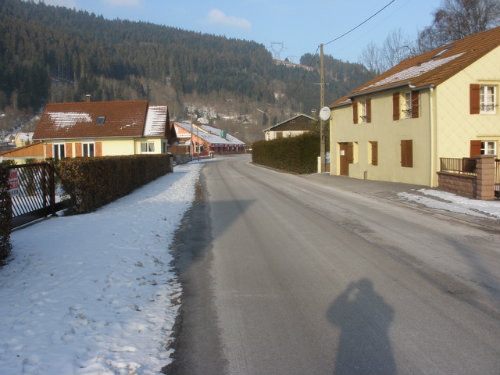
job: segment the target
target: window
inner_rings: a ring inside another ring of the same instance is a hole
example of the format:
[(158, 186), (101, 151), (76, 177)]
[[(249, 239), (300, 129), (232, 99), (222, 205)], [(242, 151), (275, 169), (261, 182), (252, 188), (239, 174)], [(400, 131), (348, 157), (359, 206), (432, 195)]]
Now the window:
[(403, 117), (403, 119), (418, 118), (419, 116), (419, 91), (410, 91), (402, 93), (393, 93), (393, 120), (396, 121)]
[(167, 151), (167, 145), (166, 141), (162, 141), (161, 147), (162, 145), (162, 151), (161, 151), (164, 155)]
[(141, 142), (141, 153), (154, 153), (155, 151), (155, 146), (154, 142)]
[(369, 157), (371, 157), (370, 161), (369, 159), (369, 164), (376, 166), (378, 165), (378, 142), (376, 141), (370, 141), (369, 144)]
[(103, 125), (105, 121), (105, 116), (99, 116), (96, 121), (96, 125)]
[(497, 86), (493, 85), (470, 84), (470, 114), (495, 114), (497, 105)]
[(497, 155), (496, 148), (496, 142), (494, 141), (485, 141), (481, 142), (481, 154), (484, 155)]
[(95, 155), (95, 146), (93, 142), (89, 142), (85, 143), (82, 143), (82, 153), (83, 157), (94, 157)]
[(412, 140), (402, 140), (401, 143), (401, 166), (404, 167), (413, 167), (413, 163)]
[(496, 113), (496, 87), (489, 85), (480, 85), (480, 113), (483, 114), (488, 113), (492, 113), (492, 114)]
[(59, 160), (65, 158), (65, 144), (54, 144), (53, 147), (53, 155), (55, 160)]
[(366, 100), (358, 102), (353, 102), (353, 122), (354, 124), (358, 124), (359, 122), (366, 123), (370, 123), (371, 121), (371, 99), (366, 99)]

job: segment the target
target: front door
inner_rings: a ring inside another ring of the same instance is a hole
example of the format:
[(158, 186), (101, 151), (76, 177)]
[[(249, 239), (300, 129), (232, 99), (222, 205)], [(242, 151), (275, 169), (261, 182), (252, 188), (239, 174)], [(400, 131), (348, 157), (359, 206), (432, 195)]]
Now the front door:
[(340, 163), (340, 175), (348, 176), (349, 174), (349, 165), (348, 150), (349, 148), (348, 143), (341, 143), (339, 144), (340, 148), (340, 159), (339, 157)]

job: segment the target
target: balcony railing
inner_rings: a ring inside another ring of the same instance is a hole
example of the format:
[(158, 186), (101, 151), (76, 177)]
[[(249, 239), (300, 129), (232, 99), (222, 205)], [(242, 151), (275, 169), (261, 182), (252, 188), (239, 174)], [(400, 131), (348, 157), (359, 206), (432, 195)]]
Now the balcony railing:
[(468, 158), (440, 158), (440, 171), (443, 172), (472, 175), (476, 175), (476, 159)]

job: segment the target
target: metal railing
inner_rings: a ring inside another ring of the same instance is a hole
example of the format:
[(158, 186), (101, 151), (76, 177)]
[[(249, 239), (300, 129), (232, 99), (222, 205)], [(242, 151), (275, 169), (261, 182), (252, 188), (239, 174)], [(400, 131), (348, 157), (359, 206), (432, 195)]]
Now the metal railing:
[(443, 172), (472, 175), (476, 175), (476, 159), (470, 158), (440, 158), (440, 171)]
[(53, 165), (48, 163), (32, 163), (34, 164), (16, 165), (8, 166), (9, 170), (9, 192), (12, 203), (12, 223), (14, 227), (19, 226), (42, 217), (55, 214), (58, 209), (62, 208), (64, 199), (58, 199), (59, 202), (56, 201), (56, 194), (55, 171)]

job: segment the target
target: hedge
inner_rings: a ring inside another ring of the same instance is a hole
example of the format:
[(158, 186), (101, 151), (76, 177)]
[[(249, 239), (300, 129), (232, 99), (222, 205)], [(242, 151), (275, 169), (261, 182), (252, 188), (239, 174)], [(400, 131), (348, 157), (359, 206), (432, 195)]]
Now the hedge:
[(252, 161), (255, 163), (282, 170), (289, 172), (301, 174), (314, 173), (317, 171), (317, 159), (320, 154), (320, 136), (315, 133), (307, 133), (300, 136), (289, 138), (283, 138), (270, 141), (261, 141), (257, 142), (252, 145)]
[(12, 204), (9, 192), (8, 193), (9, 187), (8, 181), (9, 175), (9, 167), (0, 166), (0, 236), (0, 263), (4, 259), (9, 255), (11, 249), (10, 236), (12, 229), (12, 223), (11, 219), (12, 215)]
[(64, 189), (71, 197), (70, 211), (74, 213), (83, 213), (90, 212), (127, 194), (161, 176), (167, 174), (170, 170), (170, 159), (168, 155), (136, 155), (132, 156), (101, 157), (97, 158), (67, 158), (58, 162), (56, 168)]

